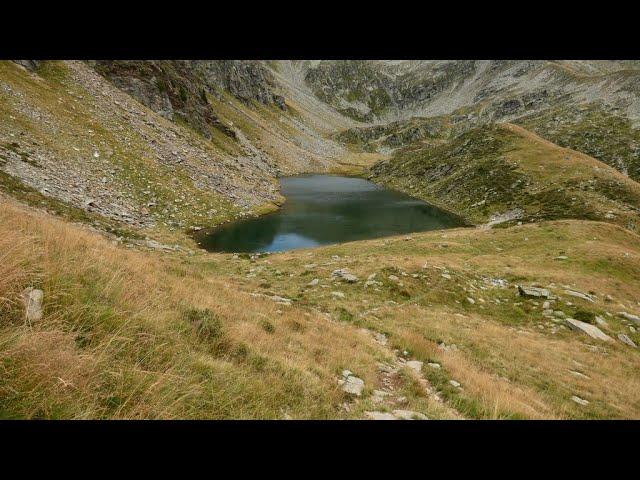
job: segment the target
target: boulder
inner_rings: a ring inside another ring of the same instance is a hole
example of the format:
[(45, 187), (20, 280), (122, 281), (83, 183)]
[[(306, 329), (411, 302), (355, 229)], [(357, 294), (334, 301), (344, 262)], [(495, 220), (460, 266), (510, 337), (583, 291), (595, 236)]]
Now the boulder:
[(621, 342), (634, 348), (637, 348), (637, 345), (625, 334), (618, 334), (618, 338)]
[(640, 317), (634, 315), (627, 312), (618, 312), (618, 315), (626, 319), (639, 325), (640, 325)]
[(348, 272), (348, 270), (344, 269), (337, 269), (332, 272), (332, 278), (335, 278), (340, 279), (348, 283), (354, 283), (358, 281), (358, 277)]
[(588, 301), (594, 303), (595, 301), (594, 297), (590, 295), (577, 291), (566, 289), (563, 291), (568, 295)]
[(518, 291), (520, 296), (536, 298), (548, 298), (551, 296), (549, 290), (544, 288), (532, 287), (518, 285)]
[(28, 322), (32, 322), (41, 320), (43, 313), (42, 311), (43, 291), (39, 289), (35, 289), (32, 287), (27, 287), (22, 293), (22, 299), (25, 306), (25, 317)]
[(343, 379), (339, 381), (343, 391), (349, 394), (357, 396), (361, 396), (364, 389), (364, 381), (357, 377), (352, 375), (350, 371), (346, 370), (342, 372), (343, 374)]
[(565, 321), (568, 327), (574, 330), (583, 332), (593, 338), (598, 339), (604, 341), (612, 341), (611, 337), (602, 332), (599, 328), (593, 325), (571, 318), (567, 318)]
[(423, 362), (415, 360), (411, 360), (413, 361), (408, 361), (407, 360), (406, 365), (417, 373), (421, 373)]
[(589, 404), (589, 401), (586, 400), (574, 395), (574, 396), (571, 397), (571, 401), (572, 400), (576, 403), (581, 404), (579, 405), (585, 406)]

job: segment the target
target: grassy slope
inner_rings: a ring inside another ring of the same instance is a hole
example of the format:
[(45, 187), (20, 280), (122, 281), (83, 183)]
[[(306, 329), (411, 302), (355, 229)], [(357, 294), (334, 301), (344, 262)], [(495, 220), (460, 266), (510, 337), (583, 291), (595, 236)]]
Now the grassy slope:
[[(640, 339), (622, 320), (606, 315), (621, 310), (639, 313), (640, 253), (637, 235), (606, 223), (565, 221), (486, 231), (462, 229), (346, 244), (255, 259), (203, 253), (194, 255), (147, 253), (116, 246), (96, 234), (18, 205), (12, 200), (0, 198), (0, 380), (0, 416), (14, 418), (256, 418), (358, 418), (372, 407), (370, 392), (379, 386), (375, 362), (389, 359), (390, 351), (377, 345), (363, 328), (386, 333), (393, 348), (407, 349), (413, 358), (442, 363), (441, 371), (424, 368), (424, 373), (446, 401), (444, 405), (422, 395), (407, 375), (399, 386), (410, 408), (436, 418), (459, 416), (474, 418), (612, 418), (640, 416), (639, 353), (617, 341), (607, 345), (570, 331), (542, 317), (540, 304), (517, 296), (513, 284), (540, 282), (562, 297), (553, 307), (571, 315), (603, 314), (609, 323), (608, 333), (627, 332), (637, 343)], [(24, 320), (18, 292), (30, 284), (45, 290), (45, 319), (30, 326)], [(335, 378), (346, 367), (366, 381), (365, 395), (347, 414), (338, 406), (345, 400)], [(330, 281), (332, 271), (345, 266), (362, 279), (353, 286)], [(563, 285), (598, 295), (594, 304), (563, 295)], [(294, 299), (292, 307), (250, 293), (274, 294)], [(483, 278), (506, 278), (509, 288), (492, 287)], [(382, 285), (364, 288), (363, 279), (373, 272)], [(458, 345), (456, 352), (438, 349), (439, 342)], [(591, 401), (586, 407), (570, 400), (572, 394)], [(462, 391), (449, 386), (449, 378), (462, 383)], [(386, 278), (392, 273), (401, 278), (402, 286)], [(306, 286), (313, 277), (321, 280), (317, 287)], [(330, 291), (343, 291), (345, 298), (336, 299)], [(442, 269), (448, 270), (451, 280), (441, 277)], [(553, 260), (563, 253), (569, 260)], [(589, 376), (587, 380), (569, 370)]]
[(587, 105), (577, 108), (558, 107), (539, 114), (519, 119), (517, 123), (551, 141), (559, 145), (581, 151), (621, 171), (625, 172), (636, 181), (640, 180), (640, 128), (634, 128), (628, 119), (614, 112), (609, 112), (594, 105)]
[(611, 221), (635, 230), (638, 219), (637, 209), (640, 204), (640, 186), (611, 167), (584, 154), (557, 146), (520, 127), (508, 124), (472, 129), (441, 145), (420, 145), (397, 151), (390, 161), (377, 164), (372, 171), (372, 179), (406, 191), (414, 195), (461, 214), (475, 223), (485, 222), (493, 215), (515, 208), (525, 209), (524, 221), (536, 221), (544, 219), (577, 218)]

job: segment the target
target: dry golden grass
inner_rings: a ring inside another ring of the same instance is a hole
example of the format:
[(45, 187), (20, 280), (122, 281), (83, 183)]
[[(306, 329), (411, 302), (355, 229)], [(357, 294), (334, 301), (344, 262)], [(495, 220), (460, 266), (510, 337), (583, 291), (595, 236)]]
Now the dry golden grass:
[[(4, 417), (125, 418), (277, 418), (287, 413), (294, 418), (340, 416), (336, 408), (343, 396), (336, 386), (335, 374), (347, 367), (372, 383), (375, 377), (375, 357), (383, 357), (371, 340), (355, 329), (328, 322), (322, 315), (280, 305), (236, 290), (225, 277), (205, 275), (185, 264), (181, 258), (129, 250), (114, 245), (95, 234), (14, 205), (3, 199), (0, 220), (4, 255), (11, 259), (2, 263), (3, 280), (0, 295), (4, 300), (0, 336), (2, 367), (0, 411)], [(27, 285), (37, 285), (45, 291), (45, 318), (30, 328), (24, 321), (18, 294)], [(219, 320), (223, 334), (214, 339), (199, 339), (184, 315), (189, 309), (209, 310), (212, 318)]]
[[(606, 345), (567, 330), (541, 327), (540, 307), (518, 298), (512, 289), (479, 289), (481, 277), (501, 277), (513, 282), (567, 285), (582, 291), (595, 291), (598, 301), (592, 305), (573, 299), (574, 307), (556, 304), (569, 312), (578, 307), (601, 314), (623, 310), (637, 313), (640, 278), (640, 249), (637, 235), (616, 226), (597, 222), (561, 221), (497, 230), (460, 229), (413, 235), (410, 241), (395, 237), (279, 254), (256, 260), (199, 252), (193, 256), (140, 251), (116, 244), (97, 234), (1, 198), (0, 203), (0, 299), (0, 416), (12, 418), (277, 418), (358, 418), (373, 407), (368, 393), (381, 386), (376, 362), (393, 360), (391, 349), (377, 345), (367, 329), (386, 333), (391, 347), (409, 351), (412, 358), (441, 363), (440, 371), (424, 366), (423, 372), (445, 402), (425, 394), (405, 371), (400, 389), (410, 408), (436, 418), (640, 418), (640, 353), (618, 342)], [(365, 396), (347, 414), (339, 407), (346, 398), (335, 382), (344, 367), (365, 380)], [(19, 295), (27, 285), (44, 289), (44, 319), (30, 326), (25, 323)], [(362, 284), (344, 285), (329, 280), (333, 269), (346, 267), (362, 279), (374, 272), (383, 284), (377, 291)], [(622, 320), (607, 316), (609, 336), (623, 331), (633, 336)], [(282, 305), (256, 293), (294, 298), (293, 306)], [(386, 277), (393, 270), (405, 286), (394, 286)], [(569, 400), (573, 394), (590, 400), (585, 408)], [(436, 267), (447, 268), (454, 278), (445, 281)], [(189, 312), (204, 313), (205, 323), (197, 324)], [(319, 287), (306, 287), (311, 278), (322, 279)], [(332, 290), (345, 292), (344, 300), (330, 296)], [(463, 384), (461, 391), (449, 385), (451, 378)], [(464, 303), (466, 295), (477, 298), (475, 306)], [(562, 263), (553, 259), (562, 252), (570, 258)], [(458, 346), (457, 350), (438, 348), (442, 344)], [(311, 272), (303, 265), (317, 263)], [(258, 276), (246, 277), (252, 267)], [(605, 304), (606, 293), (615, 298)]]

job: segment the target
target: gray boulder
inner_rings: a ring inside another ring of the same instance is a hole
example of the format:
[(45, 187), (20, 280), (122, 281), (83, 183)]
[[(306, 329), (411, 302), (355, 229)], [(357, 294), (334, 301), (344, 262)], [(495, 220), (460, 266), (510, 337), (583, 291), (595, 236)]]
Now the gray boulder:
[(574, 330), (583, 332), (593, 338), (604, 341), (612, 341), (611, 337), (610, 337), (603, 332), (597, 327), (593, 325), (571, 318), (567, 318), (565, 321), (568, 327)]
[(640, 325), (640, 317), (634, 315), (627, 312), (618, 312), (618, 315), (626, 319), (639, 325)]
[(520, 296), (536, 298), (548, 298), (551, 296), (549, 290), (544, 288), (532, 287), (518, 285), (518, 291)]
[(625, 334), (618, 334), (618, 338), (621, 342), (634, 348), (637, 348), (637, 345)]
[(345, 370), (343, 373), (343, 379), (339, 380), (339, 385), (341, 385), (343, 391), (349, 394), (357, 396), (361, 396), (365, 386), (363, 380), (355, 376), (349, 371)]
[(588, 301), (593, 303), (595, 300), (593, 296), (577, 291), (567, 289), (563, 291), (568, 295)]
[(358, 281), (358, 277), (348, 272), (348, 270), (344, 269), (337, 269), (332, 272), (332, 278), (335, 278), (340, 279), (348, 283), (354, 283)]
[(22, 292), (22, 299), (25, 306), (25, 317), (28, 322), (32, 322), (41, 320), (43, 314), (42, 309), (42, 303), (44, 294), (42, 290), (29, 287)]

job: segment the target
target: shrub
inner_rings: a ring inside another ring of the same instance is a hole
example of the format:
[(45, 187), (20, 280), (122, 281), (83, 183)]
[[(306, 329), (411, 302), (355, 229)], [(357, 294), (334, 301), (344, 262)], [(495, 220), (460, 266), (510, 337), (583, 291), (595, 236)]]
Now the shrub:
[(274, 325), (270, 322), (268, 320), (264, 320), (261, 322), (261, 326), (265, 332), (270, 333), (274, 333), (275, 329)]
[(198, 337), (209, 340), (220, 338), (223, 333), (222, 323), (220, 321), (210, 309), (190, 309), (185, 312), (186, 319), (192, 324), (196, 331)]
[(577, 310), (573, 316), (576, 320), (579, 320), (587, 323), (594, 324), (595, 322), (595, 314), (592, 312), (580, 309), (578, 310)]

